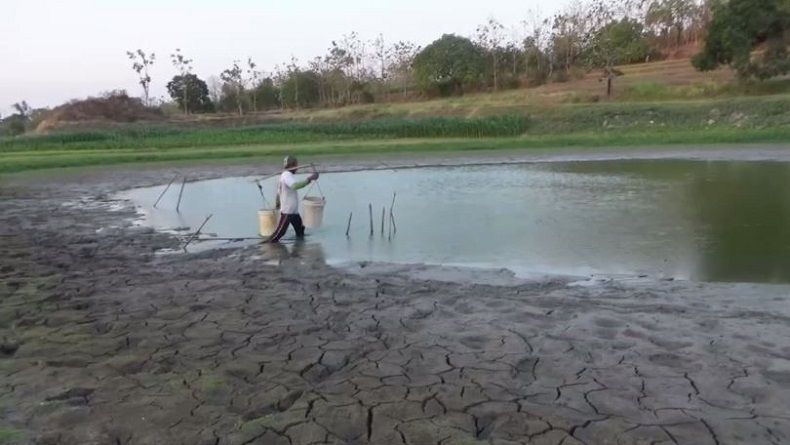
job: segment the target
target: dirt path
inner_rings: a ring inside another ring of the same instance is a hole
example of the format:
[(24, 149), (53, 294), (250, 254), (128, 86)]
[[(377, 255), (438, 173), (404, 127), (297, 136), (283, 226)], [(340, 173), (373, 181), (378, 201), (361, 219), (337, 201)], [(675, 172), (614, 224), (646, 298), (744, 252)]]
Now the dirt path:
[[(221, 250), (192, 255), (154, 256), (156, 249), (175, 246), (174, 239), (123, 223), (132, 211), (105, 200), (108, 193), (123, 187), (161, 182), (168, 172), (117, 170), (37, 184), (14, 182), (0, 193), (0, 443), (73, 444), (266, 444), (356, 443), (385, 444), (651, 444), (790, 444), (790, 287), (680, 283), (608, 284), (579, 288), (559, 279), (508, 287), (418, 279), (406, 273), (349, 274), (328, 267), (306, 250)], [(251, 173), (250, 167), (193, 169), (194, 177)]]

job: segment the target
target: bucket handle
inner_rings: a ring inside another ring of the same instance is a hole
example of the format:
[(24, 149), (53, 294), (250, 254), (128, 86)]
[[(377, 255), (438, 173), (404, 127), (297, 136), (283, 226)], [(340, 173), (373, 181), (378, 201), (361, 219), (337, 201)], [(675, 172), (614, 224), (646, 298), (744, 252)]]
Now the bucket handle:
[[(304, 196), (306, 198), (310, 193), (314, 186), (317, 186), (319, 192), (322, 199), (325, 200), (325, 197), (321, 189), (320, 184), (318, 184), (318, 180), (314, 180), (311, 184)], [(314, 165), (312, 165), (312, 169), (316, 174), (317, 172)]]
[(255, 182), (258, 188), (265, 205), (269, 208), (273, 208), (269, 202), (266, 198), (259, 180), (256, 179)]

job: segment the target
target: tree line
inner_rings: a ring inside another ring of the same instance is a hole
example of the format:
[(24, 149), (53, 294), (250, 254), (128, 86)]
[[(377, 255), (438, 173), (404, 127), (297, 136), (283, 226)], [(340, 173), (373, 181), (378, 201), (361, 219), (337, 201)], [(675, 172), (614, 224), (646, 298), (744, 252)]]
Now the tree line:
[[(575, 4), (549, 17), (535, 13), (515, 26), (507, 27), (493, 17), (480, 25), (471, 36), (445, 35), (425, 47), (406, 41), (388, 42), (382, 34), (368, 41), (354, 31), (331, 43), (325, 54), (303, 62), (293, 58), (267, 72), (262, 70), (249, 58), (244, 62), (237, 60), (218, 76), (213, 76), (205, 81), (183, 70), (168, 83), (168, 92), (185, 112), (216, 111), (244, 113), (281, 108), (335, 107), (353, 104), (453, 95), (473, 91), (492, 91), (566, 81), (594, 68), (611, 75), (614, 66), (661, 59), (690, 43), (698, 42), (703, 38), (717, 0), (593, 0)], [(136, 65), (142, 84), (147, 80), (144, 60), (138, 60)]]
[[(456, 95), (477, 91), (492, 91), (566, 81), (596, 69), (609, 86), (620, 73), (615, 66), (663, 59), (691, 45), (703, 48), (692, 61), (699, 70), (710, 70), (722, 65), (731, 65), (742, 79), (764, 79), (790, 72), (787, 48), (790, 43), (790, 0), (586, 0), (572, 5), (548, 17), (532, 12), (516, 25), (507, 27), (493, 17), (485, 21), (469, 36), (446, 34), (424, 47), (408, 41), (388, 41), (382, 34), (368, 41), (353, 31), (332, 42), (324, 54), (303, 62), (295, 58), (265, 71), (251, 57), (235, 60), (225, 71), (204, 80), (193, 73), (194, 61), (177, 49), (169, 57), (177, 73), (167, 84), (168, 94), (184, 113), (229, 112), (241, 114), (266, 110), (345, 106), (353, 104), (409, 100), (414, 98)], [(151, 106), (150, 88), (156, 55), (140, 50), (126, 52), (143, 92), (142, 103)], [(6, 118), (16, 127), (32, 114), (26, 109)]]

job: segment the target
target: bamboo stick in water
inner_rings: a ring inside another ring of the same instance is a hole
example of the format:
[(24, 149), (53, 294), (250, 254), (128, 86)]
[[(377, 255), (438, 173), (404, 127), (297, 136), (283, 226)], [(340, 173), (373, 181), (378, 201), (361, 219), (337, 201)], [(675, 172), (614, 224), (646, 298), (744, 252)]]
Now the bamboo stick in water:
[(173, 182), (177, 179), (178, 175), (175, 175), (170, 181), (162, 192), (159, 196), (155, 203), (154, 202), (153, 208), (157, 208), (158, 203), (159, 203), (162, 198), (169, 189)]
[(187, 177), (185, 176), (182, 183), (179, 194), (176, 210), (178, 213), (180, 210), (180, 205), (182, 198), (183, 193), (186, 181), (187, 181)]

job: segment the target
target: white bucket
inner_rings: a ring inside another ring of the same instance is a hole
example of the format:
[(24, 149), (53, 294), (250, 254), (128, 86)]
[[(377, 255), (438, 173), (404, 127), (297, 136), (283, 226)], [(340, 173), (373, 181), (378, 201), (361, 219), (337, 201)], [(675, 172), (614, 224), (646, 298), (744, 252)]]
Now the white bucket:
[(324, 208), (326, 201), (324, 197), (303, 197), (303, 223), (305, 227), (313, 229), (320, 228), (322, 224), (323, 214)]
[(278, 210), (274, 209), (263, 209), (258, 211), (259, 225), (259, 234), (263, 237), (268, 237), (272, 235), (276, 229), (279, 221), (280, 216)]

